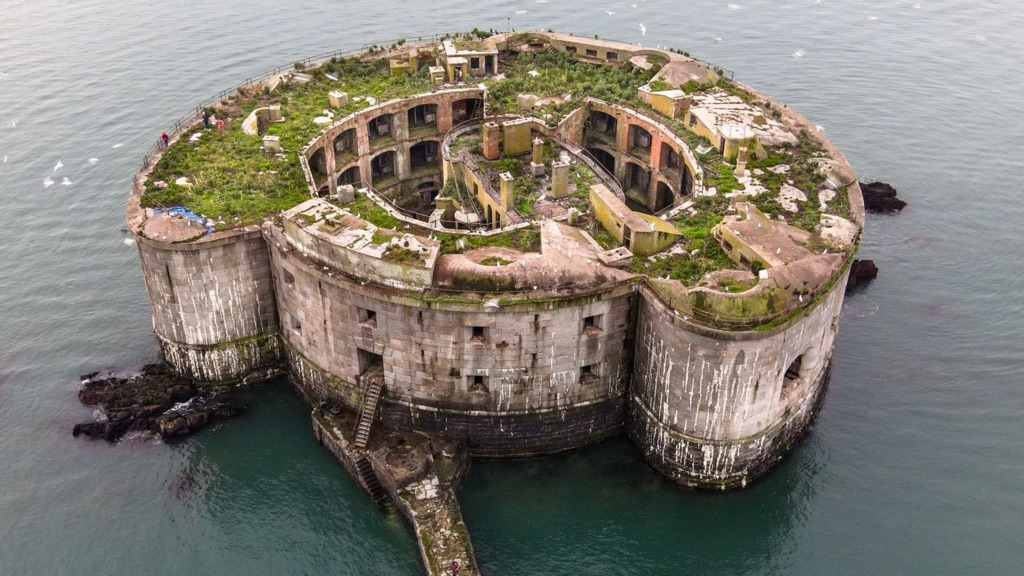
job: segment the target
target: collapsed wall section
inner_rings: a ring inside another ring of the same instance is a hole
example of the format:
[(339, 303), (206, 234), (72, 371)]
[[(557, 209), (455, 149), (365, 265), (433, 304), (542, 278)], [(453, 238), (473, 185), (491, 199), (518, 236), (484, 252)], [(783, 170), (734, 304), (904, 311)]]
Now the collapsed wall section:
[(178, 373), (209, 384), (233, 384), (264, 376), (279, 369), (280, 351), (277, 336), (277, 318), (268, 252), (259, 229), (243, 231), (208, 241), (185, 243), (160, 242), (135, 234), (145, 283), (153, 313), (153, 323), (165, 361)]
[(481, 304), (457, 303), (354, 280), (334, 269), (328, 269), (272, 238), (269, 242), (285, 351), (298, 389), (312, 403), (328, 399), (357, 409), (370, 379), (381, 373), (386, 384), (380, 407), (382, 419), (393, 427), (418, 429), (467, 440), (474, 455), (507, 456), (539, 454), (574, 448), (622, 432), (632, 356), (634, 286), (627, 284), (588, 296), (486, 308)]
[(830, 292), (806, 315), (775, 330), (743, 332), (712, 331), (698, 327), (666, 305), (650, 288), (642, 289), (638, 310), (635, 362), (630, 392), (628, 432), (653, 467), (675, 481), (686, 485), (724, 489), (742, 486), (767, 471), (802, 434), (815, 412), (825, 391), (848, 271), (844, 273)]

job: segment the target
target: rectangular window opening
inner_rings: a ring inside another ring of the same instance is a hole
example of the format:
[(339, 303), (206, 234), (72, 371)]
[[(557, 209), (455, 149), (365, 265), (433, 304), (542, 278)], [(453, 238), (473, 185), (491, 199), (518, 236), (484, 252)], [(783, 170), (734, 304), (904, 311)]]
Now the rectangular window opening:
[(471, 342), (478, 344), (484, 344), (487, 340), (487, 331), (485, 327), (479, 326), (474, 326), (471, 330)]
[(359, 308), (358, 311), (359, 323), (364, 327), (373, 328), (377, 328), (377, 315), (376, 311), (367, 309)]
[(468, 390), (471, 392), (485, 393), (489, 391), (487, 385), (487, 377), (483, 375), (473, 375), (467, 377)]
[(586, 49), (586, 56), (591, 57), (597, 57), (597, 51), (594, 49)]
[(579, 383), (586, 384), (593, 383), (599, 380), (599, 365), (595, 364), (591, 364), (580, 367)]
[(592, 315), (584, 318), (583, 325), (583, 333), (589, 335), (600, 333), (602, 329), (602, 315)]

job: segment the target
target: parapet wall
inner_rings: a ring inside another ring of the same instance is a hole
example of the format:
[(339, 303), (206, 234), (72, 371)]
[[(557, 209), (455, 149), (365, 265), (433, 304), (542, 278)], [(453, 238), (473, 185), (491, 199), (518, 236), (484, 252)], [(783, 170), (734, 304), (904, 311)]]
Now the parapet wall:
[(156, 241), (136, 233), (136, 238), (146, 286), (153, 313), (153, 325), (166, 361), (180, 373), (203, 382), (222, 384), (234, 383), (279, 367), (280, 353), (277, 337), (277, 315), (268, 253), (261, 234), (257, 228), (223, 235), (217, 239), (188, 243), (172, 243)]

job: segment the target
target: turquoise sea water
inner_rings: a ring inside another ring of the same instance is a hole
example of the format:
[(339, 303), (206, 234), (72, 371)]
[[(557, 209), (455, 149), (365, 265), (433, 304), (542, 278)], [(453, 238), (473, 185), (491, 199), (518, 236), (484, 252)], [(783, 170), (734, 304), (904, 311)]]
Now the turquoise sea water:
[(91, 0), (68, 2), (3, 0), (0, 14), (0, 574), (414, 574), (420, 571), (414, 541), (397, 517), (381, 514), (311, 437), (307, 408), (280, 382), (251, 391), (251, 414), (179, 443), (89, 443), (70, 438), (70, 426), (92, 413), (77, 403), (78, 374), (100, 368), (127, 369), (157, 359), (135, 248), (122, 244), (126, 193), (141, 154), (171, 122), (199, 101), (266, 69), (318, 53), (396, 37), (472, 28), (543, 28), (681, 48), (736, 72), (736, 78), (774, 95), (823, 127), (864, 178), (891, 181), (911, 204), (900, 216), (870, 216), (861, 255), (880, 264), (881, 278), (846, 301), (830, 391), (809, 437), (770, 476), (741, 493), (707, 494), (682, 491), (648, 469), (629, 442), (618, 440), (567, 455), (523, 461), (475, 462), (460, 500), (486, 574), (1018, 574), (1024, 571), (1024, 468), (1021, 245), (1024, 64), (1024, 8), (1012, 2), (782, 0), (589, 2), (564, 0), (454, 2), (235, 2)]

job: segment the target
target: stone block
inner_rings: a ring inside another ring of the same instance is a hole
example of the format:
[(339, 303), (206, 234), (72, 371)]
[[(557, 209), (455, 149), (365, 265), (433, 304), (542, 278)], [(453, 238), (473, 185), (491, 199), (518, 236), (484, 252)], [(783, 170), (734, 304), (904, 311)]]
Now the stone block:
[(268, 135), (263, 137), (262, 141), (264, 150), (268, 152), (281, 152), (280, 136)]
[(353, 202), (355, 198), (355, 191), (354, 186), (347, 184), (338, 187), (335, 199), (339, 204), (347, 204)]
[(563, 198), (569, 194), (568, 186), (569, 166), (568, 164), (560, 161), (552, 162), (551, 191), (552, 198)]
[(334, 108), (340, 108), (348, 105), (349, 101), (348, 95), (346, 92), (336, 91), (332, 91), (328, 94), (330, 102), (330, 106)]
[(521, 119), (504, 122), (501, 124), (503, 132), (503, 150), (506, 155), (517, 155), (529, 152), (532, 146), (532, 142), (531, 121), (527, 119)]

